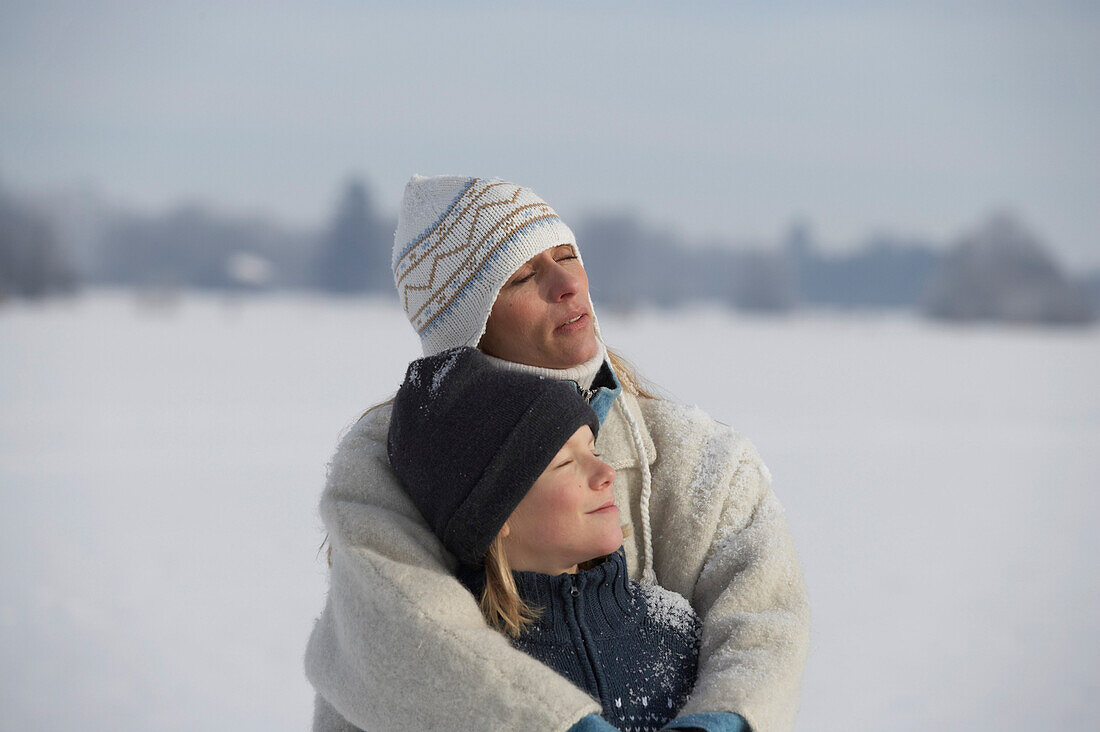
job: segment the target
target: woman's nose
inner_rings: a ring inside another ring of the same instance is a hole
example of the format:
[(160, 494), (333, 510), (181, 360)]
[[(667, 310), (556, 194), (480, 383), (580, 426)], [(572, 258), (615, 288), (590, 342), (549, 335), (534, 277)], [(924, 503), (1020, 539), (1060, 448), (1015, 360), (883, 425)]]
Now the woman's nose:
[(580, 287), (580, 279), (576, 274), (566, 267), (556, 261), (553, 265), (553, 275), (550, 279), (549, 288), (549, 297), (551, 302), (557, 302), (562, 300), (569, 296), (578, 294)]

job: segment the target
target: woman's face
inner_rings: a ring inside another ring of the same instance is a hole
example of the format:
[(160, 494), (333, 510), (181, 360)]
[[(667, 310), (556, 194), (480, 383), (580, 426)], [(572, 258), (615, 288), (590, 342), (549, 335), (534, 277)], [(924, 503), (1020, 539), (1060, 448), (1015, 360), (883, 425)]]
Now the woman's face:
[(612, 492), (615, 471), (596, 455), (592, 430), (586, 424), (576, 431), (549, 464), (510, 516), (501, 532), (505, 550), (512, 569), (519, 571), (535, 571), (553, 575), (576, 572), (579, 563), (614, 552), (622, 544), (623, 536)]
[(490, 313), (485, 332), (478, 345), (483, 352), (512, 362), (557, 369), (573, 367), (593, 357), (598, 349), (589, 301), (587, 276), (571, 245), (563, 245), (546, 250), (530, 259), (514, 273), (501, 289)]

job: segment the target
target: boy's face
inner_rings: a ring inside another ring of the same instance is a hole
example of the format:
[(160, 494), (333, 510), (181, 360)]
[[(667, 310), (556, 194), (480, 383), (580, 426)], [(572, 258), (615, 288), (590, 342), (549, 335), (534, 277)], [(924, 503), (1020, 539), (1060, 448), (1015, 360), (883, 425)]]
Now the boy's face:
[(555, 456), (510, 516), (501, 532), (511, 569), (519, 571), (535, 571), (553, 575), (575, 572), (579, 563), (612, 553), (623, 543), (618, 510), (614, 503), (612, 488), (615, 470), (598, 458), (591, 429), (586, 425), (578, 429)]

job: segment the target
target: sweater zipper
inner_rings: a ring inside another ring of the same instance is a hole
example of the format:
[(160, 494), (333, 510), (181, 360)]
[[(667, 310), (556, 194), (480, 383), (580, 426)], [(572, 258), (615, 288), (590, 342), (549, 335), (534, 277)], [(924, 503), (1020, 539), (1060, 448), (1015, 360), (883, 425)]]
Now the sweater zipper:
[(571, 610), (575, 624), (581, 637), (583, 650), (596, 691), (602, 705), (606, 706), (609, 701), (606, 697), (604, 686), (593, 653), (593, 645), (584, 625), (581, 621), (581, 616), (578, 608), (580, 592), (573, 579), (569, 579), (569, 592), (571, 599)]

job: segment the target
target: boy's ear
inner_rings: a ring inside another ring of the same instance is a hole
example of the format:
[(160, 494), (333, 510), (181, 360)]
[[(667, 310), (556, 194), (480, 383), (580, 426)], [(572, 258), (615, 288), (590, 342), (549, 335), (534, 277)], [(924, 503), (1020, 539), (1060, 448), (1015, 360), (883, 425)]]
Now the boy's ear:
[(498, 537), (502, 539), (510, 535), (510, 526), (506, 521), (498, 533)]

